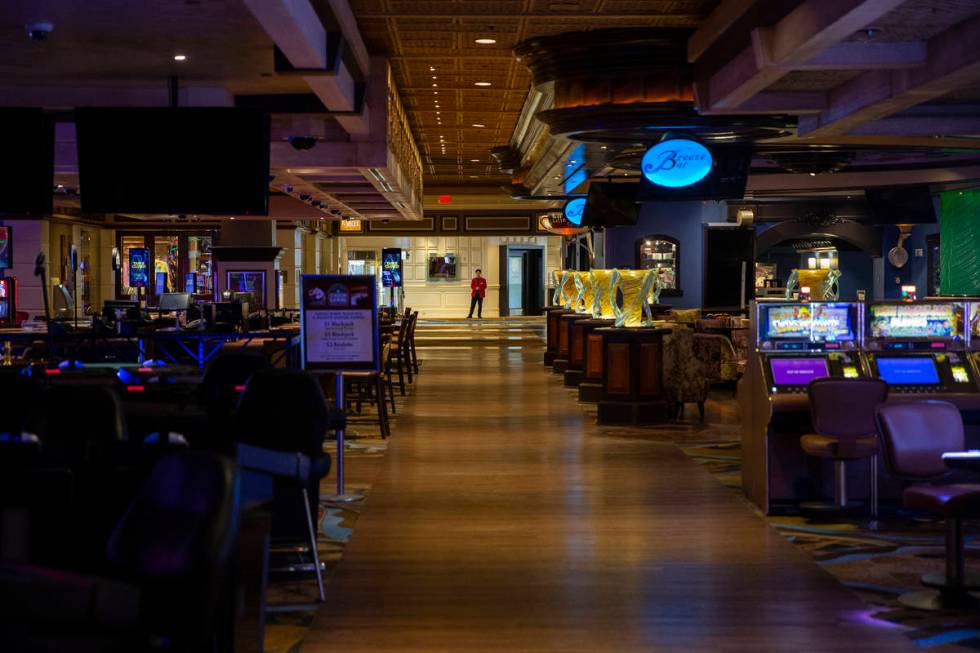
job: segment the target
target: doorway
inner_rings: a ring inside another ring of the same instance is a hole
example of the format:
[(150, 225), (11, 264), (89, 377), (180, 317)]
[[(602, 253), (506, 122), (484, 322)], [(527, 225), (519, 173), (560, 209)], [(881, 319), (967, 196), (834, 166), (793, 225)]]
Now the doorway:
[(544, 302), (543, 267), (543, 247), (513, 246), (501, 245), (500, 250), (500, 316), (515, 316), (540, 315)]

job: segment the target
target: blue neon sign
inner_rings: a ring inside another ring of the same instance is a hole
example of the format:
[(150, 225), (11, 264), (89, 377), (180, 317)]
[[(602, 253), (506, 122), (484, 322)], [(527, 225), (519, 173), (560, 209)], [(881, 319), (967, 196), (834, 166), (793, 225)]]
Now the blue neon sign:
[(687, 139), (671, 139), (663, 141), (652, 147), (646, 152), (641, 161), (642, 174), (648, 181), (656, 185), (671, 188), (680, 188), (692, 185), (704, 179), (710, 172), (713, 166), (713, 158), (710, 151), (699, 142)]
[(569, 222), (577, 226), (580, 226), (582, 222), (584, 210), (586, 203), (586, 198), (582, 197), (579, 197), (568, 200), (563, 207), (563, 215)]
[(564, 190), (566, 194), (572, 193), (577, 187), (586, 181), (587, 177), (587, 173), (585, 169), (585, 143), (578, 145), (567, 158), (565, 165), (564, 178)]

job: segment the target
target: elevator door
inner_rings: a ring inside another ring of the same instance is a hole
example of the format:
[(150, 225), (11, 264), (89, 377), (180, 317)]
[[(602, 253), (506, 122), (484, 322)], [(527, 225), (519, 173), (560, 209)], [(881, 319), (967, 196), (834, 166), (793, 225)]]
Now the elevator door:
[(520, 252), (512, 252), (508, 254), (507, 265), (507, 278), (508, 312), (510, 316), (520, 316), (524, 314), (524, 262), (525, 254)]

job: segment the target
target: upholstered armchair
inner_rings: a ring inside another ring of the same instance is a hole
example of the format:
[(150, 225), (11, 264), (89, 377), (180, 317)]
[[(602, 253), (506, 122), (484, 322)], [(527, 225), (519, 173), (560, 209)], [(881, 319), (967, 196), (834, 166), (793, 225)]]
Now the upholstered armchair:
[(709, 383), (704, 364), (695, 352), (693, 331), (682, 324), (672, 325), (672, 333), (664, 338), (664, 384), (668, 401), (674, 406), (678, 417), (682, 414), (685, 403), (697, 403), (700, 417), (704, 420), (704, 404), (708, 395)]

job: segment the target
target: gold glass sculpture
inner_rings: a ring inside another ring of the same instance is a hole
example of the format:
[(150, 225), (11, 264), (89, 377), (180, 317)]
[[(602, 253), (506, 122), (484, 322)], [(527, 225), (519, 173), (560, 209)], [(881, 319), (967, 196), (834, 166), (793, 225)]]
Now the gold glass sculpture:
[[(615, 327), (634, 327), (649, 326), (652, 322), (652, 315), (647, 300), (654, 291), (655, 277), (653, 270), (616, 270), (612, 272), (609, 289), (615, 316)], [(623, 299), (621, 305), (618, 300), (620, 293)]]
[(786, 291), (786, 299), (792, 299), (792, 294), (797, 288), (810, 287), (810, 299), (814, 301), (836, 301), (839, 296), (839, 286), (838, 281), (841, 274), (839, 270), (819, 269), (815, 270), (805, 269), (794, 269), (791, 273), (787, 282)]
[(594, 318), (601, 319), (615, 319), (615, 314), (612, 302), (612, 295), (610, 287), (610, 282), (613, 270), (592, 270), (589, 274), (593, 289), (593, 301), (591, 309)]
[(591, 281), (589, 272), (576, 271), (574, 273), (574, 280), (576, 288), (576, 299), (572, 307), (575, 312), (580, 314), (591, 313), (594, 295), (593, 285)]
[(567, 309), (572, 309), (578, 293), (575, 282), (575, 272), (566, 270), (562, 272), (560, 287), (560, 303)]

